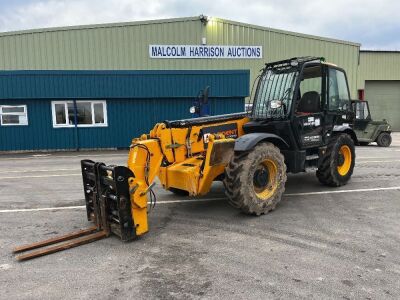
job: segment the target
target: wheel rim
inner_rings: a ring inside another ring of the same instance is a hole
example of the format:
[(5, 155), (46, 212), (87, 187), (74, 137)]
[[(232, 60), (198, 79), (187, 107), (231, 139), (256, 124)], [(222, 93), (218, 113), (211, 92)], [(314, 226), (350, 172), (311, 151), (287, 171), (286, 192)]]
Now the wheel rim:
[(278, 172), (277, 164), (272, 160), (269, 159), (262, 161), (255, 171), (253, 177), (253, 184), (254, 190), (258, 198), (265, 200), (269, 199), (274, 193), (277, 188), (278, 184), (277, 176)]
[(350, 169), (352, 161), (352, 156), (350, 148), (346, 145), (342, 145), (339, 150), (339, 154), (337, 170), (340, 175), (343, 176), (347, 174)]

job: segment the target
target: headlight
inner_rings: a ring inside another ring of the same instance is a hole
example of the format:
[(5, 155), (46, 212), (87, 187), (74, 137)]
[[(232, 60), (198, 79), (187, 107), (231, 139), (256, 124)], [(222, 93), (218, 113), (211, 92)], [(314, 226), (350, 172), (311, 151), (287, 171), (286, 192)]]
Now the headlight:
[(196, 112), (196, 108), (197, 107), (194, 106), (190, 107), (190, 111), (189, 109), (190, 113), (194, 114)]

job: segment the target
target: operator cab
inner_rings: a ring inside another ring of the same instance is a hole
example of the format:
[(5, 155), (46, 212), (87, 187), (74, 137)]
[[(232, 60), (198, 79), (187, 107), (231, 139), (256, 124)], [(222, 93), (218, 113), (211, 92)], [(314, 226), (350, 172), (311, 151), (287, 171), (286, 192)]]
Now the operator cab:
[(290, 144), (290, 148), (302, 149), (321, 146), (325, 144), (335, 125), (344, 125), (348, 126), (351, 122), (350, 97), (346, 75), (344, 70), (332, 64), (326, 63), (323, 58), (307, 57), (295, 58), (266, 65), (261, 75), (258, 83), (251, 114), (252, 121), (244, 125), (245, 133), (258, 132), (272, 133), (282, 137)]

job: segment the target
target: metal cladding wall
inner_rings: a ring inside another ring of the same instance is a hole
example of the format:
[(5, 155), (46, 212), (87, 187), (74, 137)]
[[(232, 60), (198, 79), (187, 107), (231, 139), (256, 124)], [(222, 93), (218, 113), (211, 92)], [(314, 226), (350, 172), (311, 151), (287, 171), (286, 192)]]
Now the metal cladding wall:
[[(353, 95), (356, 96), (357, 71), (360, 45), (355, 43), (301, 34), (219, 19), (213, 18), (204, 26), (198, 17), (138, 22), (58, 28), (5, 33), (0, 34), (0, 69), (7, 70), (46, 69), (50, 70), (59, 69), (85, 70), (95, 69), (100, 70), (109, 69), (162, 70), (185, 69), (250, 69), (250, 83), (255, 79), (265, 62), (283, 59), (298, 56), (323, 56), (329, 61), (339, 65), (346, 70)], [(259, 59), (162, 59), (149, 57), (149, 44), (173, 44), (200, 45), (204, 36), (208, 45), (258, 45), (263, 47), (263, 57)]]
[[(212, 115), (243, 111), (244, 107), (244, 98), (249, 94), (249, 72), (245, 70), (221, 71), (202, 71), (56, 71), (10, 71), (0, 72), (0, 105), (16, 105), (23, 104), (27, 105), (28, 117), (28, 126), (0, 126), (0, 151), (21, 150), (42, 150), (88, 148), (124, 148), (129, 147), (131, 139), (149, 131), (156, 123), (167, 119), (171, 120), (191, 117), (189, 109), (198, 93), (205, 85), (210, 85), (210, 108)], [(108, 127), (77, 127), (77, 136), (74, 128), (54, 128), (52, 123), (51, 100), (65, 100), (66, 99), (99, 99), (107, 101), (107, 109)]]
[(400, 51), (374, 51), (362, 50), (360, 53), (360, 60), (358, 84), (358, 89), (365, 89), (365, 100), (369, 101), (372, 117), (377, 120), (386, 119), (392, 125), (392, 129), (396, 131), (400, 131), (400, 119), (399, 115), (400, 107)]
[(172, 70), (170, 71), (0, 71), (0, 99), (10, 99), (53, 98), (65, 99), (77, 97), (94, 99), (105, 98), (157, 98), (180, 97), (195, 97), (198, 91), (209, 85), (212, 89), (211, 94), (218, 97), (244, 97), (248, 95), (249, 72), (245, 70), (231, 70), (227, 71), (219, 70)]
[(400, 131), (400, 119), (399, 115), (400, 109), (400, 80), (371, 80), (373, 81), (367, 80), (365, 87), (365, 99), (369, 101), (369, 104), (373, 120), (380, 120), (385, 119), (389, 122), (392, 127), (392, 130), (396, 131)]
[(372, 51), (362, 50), (360, 53), (360, 63), (359, 70), (358, 89), (365, 89), (365, 80), (400, 80), (400, 51)]

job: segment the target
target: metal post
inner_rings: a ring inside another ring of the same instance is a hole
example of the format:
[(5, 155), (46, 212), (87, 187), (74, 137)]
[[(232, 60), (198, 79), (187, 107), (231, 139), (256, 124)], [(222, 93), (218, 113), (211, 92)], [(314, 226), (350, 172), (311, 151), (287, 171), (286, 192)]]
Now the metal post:
[(78, 125), (77, 127), (78, 123), (77, 110), (77, 105), (76, 100), (73, 100), (74, 108), (74, 121), (75, 129), (74, 127), (75, 143), (75, 147), (76, 151), (79, 151), (79, 140)]

